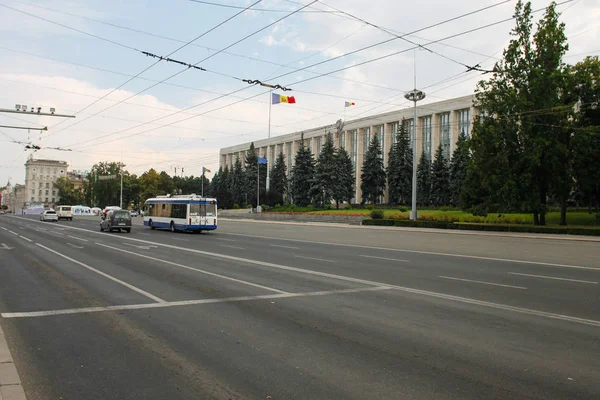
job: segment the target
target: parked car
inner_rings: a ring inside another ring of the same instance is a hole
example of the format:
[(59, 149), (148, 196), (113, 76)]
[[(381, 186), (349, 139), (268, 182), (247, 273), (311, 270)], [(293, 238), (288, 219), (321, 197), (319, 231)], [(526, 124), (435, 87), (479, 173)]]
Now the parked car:
[(119, 232), (123, 230), (130, 234), (132, 225), (131, 214), (126, 210), (122, 210), (109, 210), (102, 220), (100, 224), (100, 230), (103, 231), (107, 230), (107, 231), (111, 232), (115, 230)]
[(58, 220), (64, 219), (67, 220), (72, 220), (73, 218), (73, 208), (70, 206), (58, 206), (57, 209)]
[(137, 210), (130, 210), (130, 215), (133, 217), (137, 217), (139, 215)]
[(52, 221), (57, 222), (58, 220), (58, 215), (55, 210), (51, 209), (49, 210), (45, 210), (40, 216), (40, 221)]

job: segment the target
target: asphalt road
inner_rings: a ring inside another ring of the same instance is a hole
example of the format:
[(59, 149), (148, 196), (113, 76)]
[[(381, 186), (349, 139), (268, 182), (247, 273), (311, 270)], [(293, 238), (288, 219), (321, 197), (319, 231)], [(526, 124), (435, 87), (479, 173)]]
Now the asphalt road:
[(33, 217), (0, 216), (0, 321), (29, 399), (527, 399), (599, 399), (600, 391), (600, 243), (577, 241), (411, 232), (341, 227), (220, 221), (219, 230), (206, 235), (153, 231), (136, 223), (131, 233), (100, 233), (98, 220), (83, 218), (46, 224)]

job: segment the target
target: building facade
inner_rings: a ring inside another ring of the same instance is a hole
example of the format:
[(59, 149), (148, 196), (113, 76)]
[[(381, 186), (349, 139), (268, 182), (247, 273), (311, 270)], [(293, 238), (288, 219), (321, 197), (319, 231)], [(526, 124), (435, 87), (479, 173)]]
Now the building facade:
[(30, 158), (25, 165), (26, 169), (25, 203), (41, 203), (45, 206), (54, 206), (59, 199), (58, 190), (54, 187), (54, 183), (58, 178), (67, 176), (68, 163), (64, 161), (36, 159)]
[[(355, 170), (355, 197), (352, 202), (359, 203), (363, 200), (360, 188), (363, 159), (373, 135), (378, 135), (383, 152), (384, 164), (387, 166), (389, 152), (400, 123), (404, 120), (413, 145), (413, 131), (416, 127), (416, 142), (418, 158), (424, 152), (428, 158), (432, 159), (438, 146), (441, 145), (446, 159), (450, 159), (460, 132), (464, 132), (466, 136), (470, 137), (473, 121), (478, 111), (473, 106), (474, 95), (469, 95), (448, 100), (417, 106), (417, 120), (414, 124), (414, 108), (409, 108), (354, 120), (346, 121), (342, 129), (338, 130), (334, 124), (304, 131), (279, 136), (254, 142), (257, 155), (267, 158), (269, 169), (279, 153), (283, 153), (286, 162), (288, 177), (294, 164), (295, 156), (300, 146), (301, 135), (304, 135), (304, 144), (311, 149), (312, 153), (317, 157), (328, 133), (332, 133), (335, 146), (345, 148), (351, 156)], [(250, 144), (249, 142), (220, 149), (220, 166), (231, 168), (238, 157), (243, 161)]]

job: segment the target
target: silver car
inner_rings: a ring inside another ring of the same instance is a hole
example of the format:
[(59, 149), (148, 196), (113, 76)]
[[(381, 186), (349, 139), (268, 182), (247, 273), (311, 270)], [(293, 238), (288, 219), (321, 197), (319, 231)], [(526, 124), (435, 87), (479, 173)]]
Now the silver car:
[(52, 221), (57, 222), (58, 220), (58, 215), (55, 210), (49, 209), (51, 210), (45, 210), (40, 216), (40, 221)]

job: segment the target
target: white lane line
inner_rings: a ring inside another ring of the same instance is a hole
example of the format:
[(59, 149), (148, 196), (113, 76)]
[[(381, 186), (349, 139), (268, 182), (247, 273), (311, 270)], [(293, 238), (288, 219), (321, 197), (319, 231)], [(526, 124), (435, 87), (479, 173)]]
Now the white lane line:
[(21, 238), (29, 242), (33, 242), (32, 240), (28, 238), (21, 235), (19, 235), (20, 237)]
[[(185, 251), (210, 257), (247, 263), (247, 264), (302, 273), (310, 275), (321, 276), (351, 282), (381, 287), (382, 286), (391, 288), (408, 293), (454, 301), (456, 302), (474, 305), (529, 315), (533, 315), (545, 318), (559, 320), (593, 326), (600, 327), (600, 320), (595, 320), (587, 319), (518, 307), (451, 295), (378, 282), (304, 269), (266, 262), (240, 257), (187, 248), (168, 244), (162, 244), (135, 238), (121, 238), (130, 241), (154, 245), (159, 245), (163, 247), (181, 251)], [(107, 236), (100, 232), (74, 227), (69, 227), (70, 229), (82, 231), (92, 234)], [(570, 266), (572, 267), (585, 269), (600, 270), (600, 268)], [(363, 246), (344, 245), (344, 247), (369, 247)], [(499, 259), (503, 261), (507, 260)]]
[(73, 244), (69, 243), (65, 243), (68, 245), (74, 248), (81, 249), (85, 248), (83, 247), (85, 246), (80, 246)]
[(245, 248), (236, 246), (224, 245), (219, 245), (222, 247), (231, 248), (235, 249), (244, 250), (244, 249)]
[(113, 247), (98, 243), (95, 244), (104, 247), (109, 248), (114, 251), (119, 251), (125, 253), (152, 260), (164, 263), (170, 265), (202, 273), (208, 275), (235, 282), (251, 286), (278, 293), (283, 294), (287, 294), (288, 292), (265, 286), (246, 281), (233, 278), (192, 267), (169, 261), (145, 255)]
[(374, 291), (390, 290), (392, 287), (384, 286), (375, 287), (337, 290), (299, 293), (285, 293), (264, 295), (206, 299), (179, 301), (160, 303), (154, 303), (127, 305), (123, 305), (100, 307), (93, 307), (69, 309), (28, 312), (12, 312), (0, 314), (4, 318), (23, 318), (40, 317), (73, 314), (88, 313), (110, 311), (133, 310), (185, 306), (205, 304), (226, 303), (270, 299), (310, 297)]
[(296, 255), (293, 256), (297, 258), (298, 258), (314, 260), (319, 261), (332, 263), (336, 263), (338, 261), (332, 260), (323, 259), (319, 258), (311, 257)]
[(85, 242), (90, 242), (86, 239), (80, 238), (74, 236), (68, 235), (68, 237), (73, 239), (78, 240)]
[(256, 235), (251, 235), (232, 233), (225, 233), (221, 232), (220, 235), (226, 235), (265, 239), (283, 241), (312, 244), (328, 246), (359, 248), (371, 250), (377, 250), (395, 252), (403, 252), (408, 253), (433, 255), (447, 257), (452, 257), (492, 261), (514, 263), (555, 267), (589, 270), (600, 271), (600, 268), (583, 266), (549, 263), (532, 261), (498, 258), (460, 254), (435, 252), (412, 250), (394, 248), (376, 247), (362, 245), (325, 242), (321, 242), (299, 239), (290, 239), (275, 237)]
[(360, 255), (360, 257), (370, 258), (375, 259), (379, 259), (383, 260), (401, 262), (405, 262), (405, 263), (409, 262), (408, 260), (404, 260), (400, 259), (383, 257), (374, 256), (364, 255)]
[(11, 230), (9, 230), (7, 231), (14, 235), (18, 236), (19, 234)]
[(188, 242), (190, 241), (188, 239), (178, 238), (172, 238), (170, 239), (175, 240)]
[(283, 248), (292, 249), (298, 249), (300, 248), (292, 246), (276, 245), (270, 244), (271, 247)]
[(54, 229), (63, 231), (66, 229), (64, 228), (54, 227)]
[(65, 234), (58, 232), (51, 231), (50, 233), (49, 231), (49, 233), (60, 236), (65, 236)]
[(527, 288), (525, 287), (516, 286), (501, 284), (482, 281), (466, 279), (453, 277), (443, 276), (437, 276), (440, 278), (453, 280), (469, 282), (496, 286), (505, 287), (518, 289), (527, 290)]
[(147, 297), (160, 303), (165, 303), (166, 301), (143, 290), (99, 270), (81, 262), (71, 258), (63, 254), (49, 248), (38, 243), (36, 245), (46, 250), (59, 256), (83, 267), (104, 277), (110, 280), (120, 284), (130, 289)]
[(139, 235), (150, 236), (152, 236), (150, 234), (146, 233), (144, 233), (138, 232)]
[(221, 238), (217, 238), (219, 239), (215, 239), (219, 241), (224, 241), (235, 242), (235, 240), (231, 239)]
[(0, 227), (2, 229), (6, 231), (8, 231), (8, 229), (4, 227)]
[(579, 280), (575, 279), (571, 279), (541, 275), (528, 274), (520, 273), (508, 272), (508, 274), (515, 275), (523, 276), (540, 278), (556, 280), (575, 282), (582, 283), (594, 284), (598, 284), (598, 282), (594, 281)]

